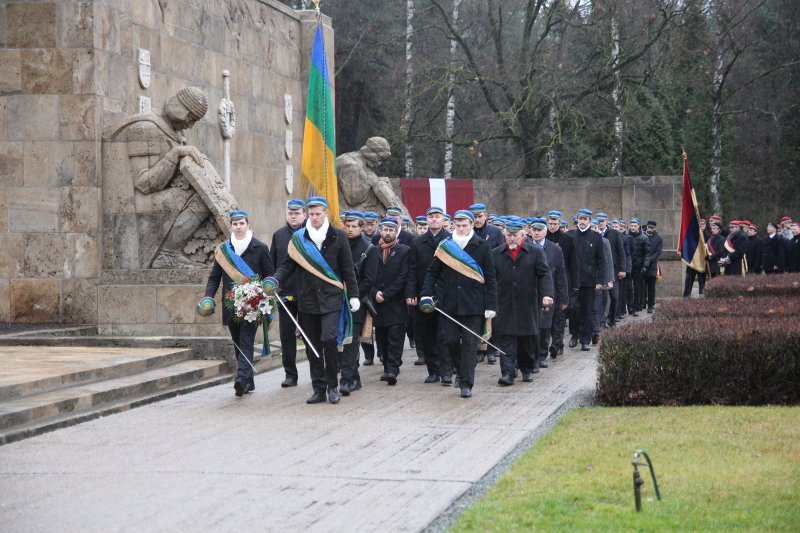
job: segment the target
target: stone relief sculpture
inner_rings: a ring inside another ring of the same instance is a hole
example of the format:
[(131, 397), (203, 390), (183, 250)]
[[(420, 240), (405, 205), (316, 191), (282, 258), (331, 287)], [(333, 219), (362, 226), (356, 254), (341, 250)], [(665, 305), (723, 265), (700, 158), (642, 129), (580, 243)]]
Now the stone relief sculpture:
[(335, 159), (340, 195), (340, 210), (346, 210), (373, 211), (385, 214), (386, 207), (393, 205), (400, 207), (407, 212), (399, 197), (394, 191), (387, 177), (379, 177), (373, 169), (377, 167), (391, 156), (390, 146), (386, 139), (379, 137), (370, 137), (359, 151), (346, 153), (339, 156)]
[[(133, 239), (132, 230), (116, 223), (114, 229), (115, 267), (167, 269), (180, 268), (206, 268), (210, 263), (215, 243), (230, 232), (227, 213), (239, 207), (222, 179), (208, 160), (197, 148), (188, 144), (183, 131), (189, 129), (207, 113), (208, 99), (200, 89), (189, 86), (167, 100), (162, 117), (151, 111), (126, 118), (104, 135), (104, 180), (114, 189), (125, 190), (123, 179), (132, 184), (137, 238)], [(120, 194), (123, 203), (126, 195)]]

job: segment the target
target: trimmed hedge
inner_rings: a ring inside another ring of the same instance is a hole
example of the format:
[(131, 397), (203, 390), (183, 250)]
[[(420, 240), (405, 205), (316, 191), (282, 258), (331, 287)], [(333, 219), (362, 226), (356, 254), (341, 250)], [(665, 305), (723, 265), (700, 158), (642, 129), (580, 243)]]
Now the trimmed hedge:
[(710, 280), (705, 286), (704, 295), (709, 298), (726, 297), (747, 297), (770, 296), (796, 297), (800, 296), (800, 273), (789, 273), (787, 274), (740, 276), (719, 276)]
[(676, 405), (711, 404), (736, 405), (800, 404), (800, 321), (795, 317), (696, 317), (656, 321), (646, 324), (634, 323), (608, 330), (603, 336), (599, 356), (598, 400), (605, 405)]
[(793, 316), (800, 320), (800, 298), (789, 298), (773, 296), (759, 296), (750, 298), (713, 298), (673, 299), (662, 302), (656, 307), (653, 317), (654, 321), (677, 320), (693, 317), (773, 317), (777, 318)]

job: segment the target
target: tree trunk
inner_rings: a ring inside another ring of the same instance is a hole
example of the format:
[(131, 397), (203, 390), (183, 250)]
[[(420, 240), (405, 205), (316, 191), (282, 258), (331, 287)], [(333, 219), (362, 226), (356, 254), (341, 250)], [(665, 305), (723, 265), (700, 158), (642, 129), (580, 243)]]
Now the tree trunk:
[(546, 152), (548, 177), (552, 179), (556, 178), (556, 156), (555, 152), (556, 124), (556, 112), (555, 105), (554, 103), (550, 106), (548, 118), (548, 131), (550, 139), (550, 143)]
[(413, 30), (414, 0), (407, 0), (406, 46), (406, 69), (405, 92), (405, 104), (403, 116), (401, 122), (401, 131), (405, 145), (405, 158), (404, 162), (405, 172), (405, 177), (409, 178), (413, 177), (413, 169), (414, 163), (412, 146), (409, 135), (411, 123), (413, 116), (412, 98), (413, 80), (412, 50)]
[(711, 2), (711, 17), (716, 33), (715, 45), (716, 49), (716, 54), (712, 84), (713, 103), (712, 116), (712, 151), (710, 164), (709, 191), (710, 200), (714, 214), (722, 215), (722, 209), (720, 197), (720, 184), (722, 161), (722, 144), (723, 138), (722, 123), (723, 89), (726, 72), (725, 55), (724, 32), (719, 20), (719, 5), (715, 2)]
[[(457, 48), (457, 43), (456, 39), (451, 39), (450, 45), (450, 72), (448, 76), (448, 98), (446, 116), (446, 122), (445, 137), (447, 140), (445, 144), (444, 157), (444, 178), (448, 179), (452, 177), (453, 143), (451, 141), (454, 131), (454, 118), (455, 112), (454, 89), (455, 74), (454, 71), (456, 65), (455, 56)], [(462, 0), (454, 0), (453, 5), (453, 27), (457, 27), (458, 21), (458, 9)]]
[(614, 14), (611, 19), (612, 61), (612, 66), (615, 80), (612, 92), (613, 103), (615, 111), (612, 151), (612, 157), (611, 174), (614, 176), (622, 176), (622, 171), (621, 166), (622, 162), (623, 146), (623, 129), (624, 125), (622, 115), (622, 86), (619, 68), (620, 44), (620, 35), (616, 17)]

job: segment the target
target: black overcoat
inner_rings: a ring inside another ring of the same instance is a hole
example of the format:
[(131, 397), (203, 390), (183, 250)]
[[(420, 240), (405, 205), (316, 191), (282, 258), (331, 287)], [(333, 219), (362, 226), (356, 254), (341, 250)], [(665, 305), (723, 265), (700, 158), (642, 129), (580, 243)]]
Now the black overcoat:
[[(298, 308), (299, 312), (309, 314), (324, 314), (341, 310), (343, 306), (341, 289), (319, 278), (298, 265), (289, 255), (276, 271), (275, 276), (281, 285), (293, 274), (297, 272), (297, 286)], [(346, 234), (338, 228), (329, 227), (327, 233), (320, 250), (327, 263), (345, 285), (349, 298), (358, 298), (359, 294), (357, 281), (355, 276), (353, 262)], [(315, 246), (308, 233), (304, 232), (303, 236), (311, 245)]]
[(417, 298), (422, 295), (421, 293), (427, 271), (433, 260), (436, 249), (440, 241), (449, 238), (450, 234), (447, 230), (441, 229), (437, 236), (433, 235), (430, 230), (414, 239), (411, 246), (411, 269)]
[(550, 306), (548, 311), (542, 311), (539, 322), (540, 329), (548, 329), (552, 327), (552, 321), (556, 307), (560, 304), (569, 304), (567, 282), (567, 278), (564, 266), (563, 254), (561, 248), (557, 244), (545, 240), (543, 249), (546, 257), (555, 291), (555, 295), (544, 293), (540, 296), (551, 296), (554, 300), (554, 304)]
[[(275, 231), (272, 238), (272, 242), (270, 248), (270, 257), (274, 267), (280, 266), (288, 255), (288, 244), (292, 237), (294, 230), (287, 224)], [(291, 296), (296, 297), (296, 274), (289, 277), (281, 287), (281, 292), (282, 296)], [(297, 229), (301, 231), (302, 225)]]
[(541, 300), (543, 296), (555, 297), (554, 285), (544, 250), (537, 245), (525, 242), (518, 253), (516, 261), (512, 260), (507, 244), (492, 250), (496, 264), (499, 308), (497, 316), (493, 322), (493, 335), (533, 336), (539, 333), (541, 313)]
[(574, 240), (579, 272), (579, 280), (578, 284), (573, 286), (573, 290), (582, 287), (589, 287), (594, 288), (597, 284), (601, 284), (600, 279), (606, 267), (605, 262), (605, 256), (603, 247), (602, 236), (598, 233), (589, 229), (583, 232), (577, 229), (570, 232)]
[(624, 245), (621, 234), (617, 231), (610, 227), (608, 227), (602, 237), (609, 241), (611, 245), (613, 264), (613, 280), (617, 281), (619, 272), (626, 272), (626, 261)]
[[(377, 268), (375, 280), (370, 295), (375, 305), (377, 313), (373, 320), (373, 324), (377, 327), (384, 327), (399, 324), (405, 324), (408, 319), (408, 310), (405, 299), (415, 297), (414, 280), (410, 270), (410, 247), (397, 243), (391, 250), (385, 264), (383, 262), (383, 250), (377, 248)], [(378, 292), (382, 292), (384, 299), (384, 303), (378, 303), (375, 297)]]
[(578, 263), (575, 248), (574, 235), (569, 232), (565, 232), (557, 231), (554, 233), (548, 231), (547, 239), (559, 245), (562, 251), (567, 280), (568, 290), (571, 294), (573, 288), (579, 288), (579, 274)]
[(421, 296), (434, 296), (437, 300), (437, 306), (447, 313), (452, 316), (483, 316), (485, 310), (497, 311), (497, 280), (492, 251), (486, 241), (474, 234), (463, 250), (471, 256), (483, 271), (484, 284), (460, 274), (434, 257), (425, 277)]
[[(242, 258), (259, 277), (261, 279), (273, 275), (274, 269), (270, 256), (270, 250), (266, 244), (253, 237), (247, 247), (241, 255)], [(223, 298), (233, 287), (233, 281), (223, 269), (215, 259), (203, 296), (213, 299), (222, 281)], [(223, 305), (222, 321), (224, 325), (228, 325), (232, 316), (232, 310), (228, 309)]]
[(352, 313), (353, 321), (355, 323), (363, 324), (366, 318), (367, 306), (363, 304), (363, 300), (369, 297), (370, 292), (374, 284), (378, 263), (377, 247), (373, 246), (363, 235), (353, 239), (348, 239), (359, 289), (359, 293), (362, 303), (359, 310)]
[(763, 258), (762, 265), (764, 273), (783, 273), (786, 269), (785, 250), (786, 252), (785, 239), (779, 235), (775, 234), (775, 236), (771, 238), (768, 237), (764, 242), (763, 249)]
[(662, 251), (663, 243), (662, 237), (656, 232), (652, 234), (648, 234), (648, 240), (647, 253), (644, 259), (643, 267), (647, 269), (643, 274), (646, 277), (657, 277), (658, 267), (658, 263)]

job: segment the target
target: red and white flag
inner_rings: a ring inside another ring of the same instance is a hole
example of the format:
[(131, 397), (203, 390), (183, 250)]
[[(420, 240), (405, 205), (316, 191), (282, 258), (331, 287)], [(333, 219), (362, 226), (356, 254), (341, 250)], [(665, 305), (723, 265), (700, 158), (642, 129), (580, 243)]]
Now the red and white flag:
[(469, 179), (447, 179), (431, 178), (427, 179), (407, 178), (401, 178), (400, 183), (403, 202), (412, 218), (421, 215), (425, 215), (429, 207), (434, 206), (442, 208), (446, 213), (452, 214), (461, 209), (466, 209), (474, 203), (474, 196), (473, 181)]

